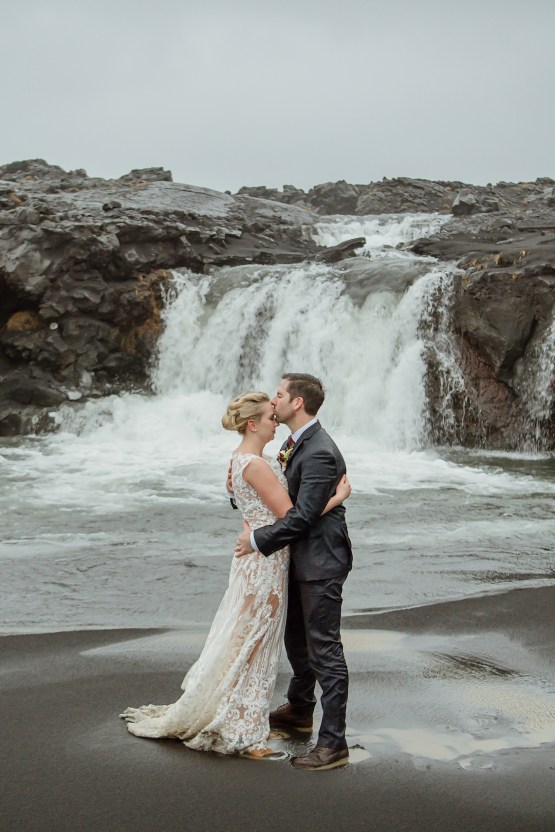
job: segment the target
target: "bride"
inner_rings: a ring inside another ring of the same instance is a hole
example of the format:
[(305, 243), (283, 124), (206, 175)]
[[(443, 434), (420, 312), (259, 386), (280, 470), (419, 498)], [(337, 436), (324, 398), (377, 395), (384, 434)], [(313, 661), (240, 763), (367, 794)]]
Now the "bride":
[[(270, 705), (274, 690), (285, 622), (289, 557), (288, 549), (284, 548), (267, 557), (257, 552), (233, 558), (228, 587), (216, 614), (201, 655), (185, 676), (182, 685), (183, 695), (172, 705), (146, 705), (139, 708), (127, 708), (120, 716), (128, 722), (128, 731), (137, 736), (155, 738), (172, 737), (181, 739), (188, 748), (245, 756), (251, 759), (282, 759), (288, 755), (273, 750), (268, 746)], [(253, 530), (284, 516), (292, 506), (287, 490), (286, 480), (278, 462), (263, 452), (265, 445), (274, 438), (277, 426), (269, 396), (262, 392), (247, 392), (230, 402), (222, 419), (223, 428), (239, 432), (243, 440), (232, 454), (232, 480), (237, 506)], [(345, 476), (339, 483), (335, 494), (326, 505), (324, 514), (346, 499), (352, 490)]]

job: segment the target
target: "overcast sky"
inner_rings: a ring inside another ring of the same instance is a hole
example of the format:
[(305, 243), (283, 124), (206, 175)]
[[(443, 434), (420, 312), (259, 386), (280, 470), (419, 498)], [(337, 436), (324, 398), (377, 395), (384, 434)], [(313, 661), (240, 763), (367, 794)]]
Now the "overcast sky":
[(117, 177), (137, 167), (163, 166), (172, 170), (175, 180), (234, 192), (242, 185), (303, 186), (342, 179), (359, 184), (400, 175), (481, 183), (555, 176), (555, 1), (547, 0), (219, 0), (0, 0), (0, 164), (27, 158), (43, 158), (66, 169), (85, 168), (91, 176)]

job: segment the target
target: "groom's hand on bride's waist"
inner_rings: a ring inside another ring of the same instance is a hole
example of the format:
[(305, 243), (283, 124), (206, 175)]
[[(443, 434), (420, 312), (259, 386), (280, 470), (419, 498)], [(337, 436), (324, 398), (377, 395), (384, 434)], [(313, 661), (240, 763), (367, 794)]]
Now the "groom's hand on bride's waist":
[(244, 530), (238, 537), (235, 548), (235, 557), (241, 557), (253, 552), (254, 548), (251, 544), (251, 530), (249, 525), (244, 519), (243, 521)]

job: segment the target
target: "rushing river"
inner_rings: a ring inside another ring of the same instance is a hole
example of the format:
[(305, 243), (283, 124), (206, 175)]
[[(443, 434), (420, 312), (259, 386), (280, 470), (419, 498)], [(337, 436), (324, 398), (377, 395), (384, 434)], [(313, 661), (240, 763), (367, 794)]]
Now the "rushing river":
[[(209, 277), (177, 272), (167, 305), (166, 324), (153, 370), (154, 395), (124, 394), (69, 408), (59, 414), (59, 432), (48, 436), (7, 439), (0, 442), (1, 582), (0, 628), (3, 634), (105, 627), (205, 626), (210, 620), (224, 590), (239, 522), (226, 499), (224, 485), (229, 456), (238, 438), (219, 427), (227, 399), (249, 387), (274, 391), (282, 371), (309, 371), (323, 378), (329, 393), (319, 417), (344, 451), (354, 491), (348, 505), (348, 519), (355, 551), (355, 569), (345, 588), (345, 612), (416, 606), (440, 600), (495, 592), (517, 584), (531, 586), (553, 583), (555, 463), (550, 455), (471, 452), (458, 448), (432, 448), (429, 443), (424, 380), (427, 319), (449, 294), (453, 273), (443, 265), (395, 248), (397, 244), (431, 233), (445, 219), (425, 215), (381, 218), (329, 218), (318, 226), (318, 241), (328, 246), (354, 236), (366, 236), (365, 256), (334, 265), (250, 266), (222, 269)], [(272, 450), (276, 451), (288, 432), (282, 427)], [(444, 419), (451, 419), (447, 389)]]

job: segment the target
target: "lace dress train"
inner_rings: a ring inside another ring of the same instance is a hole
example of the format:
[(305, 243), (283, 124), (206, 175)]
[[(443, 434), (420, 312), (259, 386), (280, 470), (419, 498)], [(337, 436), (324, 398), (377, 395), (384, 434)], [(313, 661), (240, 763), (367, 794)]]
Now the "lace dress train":
[[(179, 738), (190, 748), (231, 754), (246, 750), (265, 749), (269, 730), (269, 711), (274, 690), (285, 622), (289, 557), (287, 548), (266, 557), (256, 552), (240, 558), (233, 557), (228, 587), (216, 614), (201, 655), (186, 675), (182, 683), (183, 695), (172, 705), (150, 705), (127, 709), (121, 716), (128, 721), (128, 731), (138, 736), (155, 738), (170, 737)], [(276, 519), (251, 486), (244, 481), (242, 472), (255, 455), (234, 452), (232, 462), (232, 480), (238, 508), (253, 529), (272, 523)], [(286, 481), (276, 460), (264, 457), (286, 488)]]

